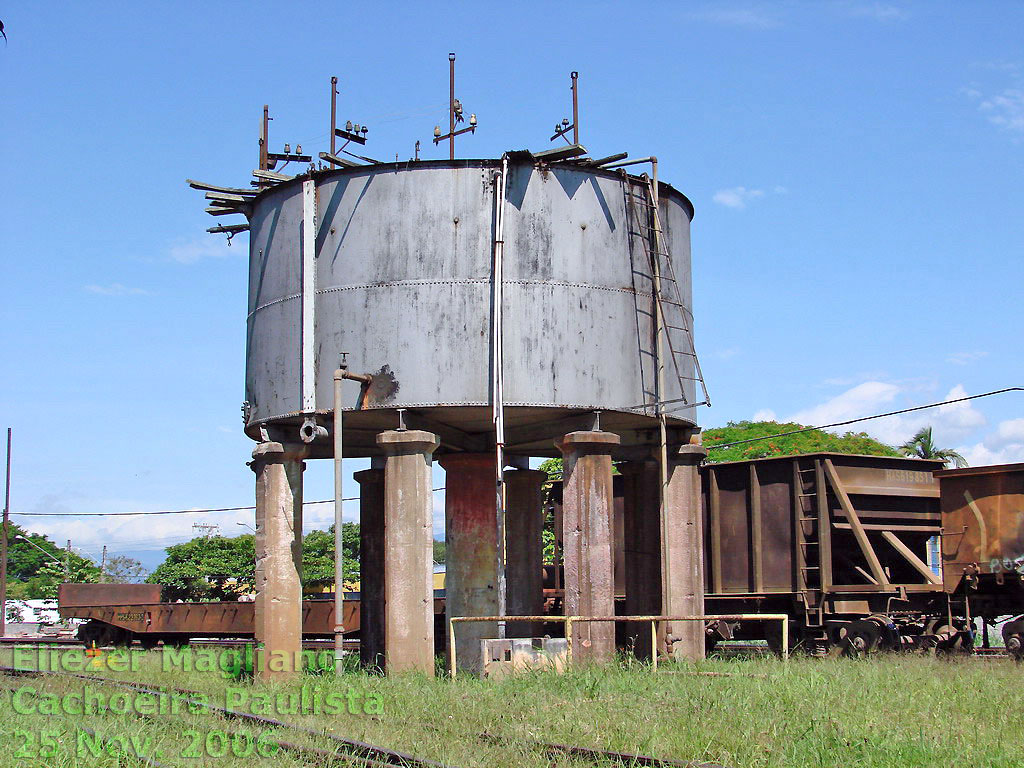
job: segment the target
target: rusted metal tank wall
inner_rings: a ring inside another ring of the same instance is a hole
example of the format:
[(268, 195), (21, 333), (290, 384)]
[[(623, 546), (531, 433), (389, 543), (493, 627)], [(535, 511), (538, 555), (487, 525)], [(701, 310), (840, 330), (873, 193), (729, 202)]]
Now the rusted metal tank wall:
[(942, 555), (944, 584), (948, 591), (955, 591), (966, 574), (992, 574), (1016, 581), (1024, 571), (1024, 463), (940, 471), (935, 473), (941, 487), (942, 521)]
[[(332, 374), (342, 350), (355, 370), (394, 375), (393, 392), (374, 392), (371, 407), (429, 408), (490, 405), (492, 281), (497, 160), (375, 165), (317, 175), (316, 331), (316, 410), (322, 413), (332, 409)], [(521, 160), (509, 165), (504, 230), (504, 398), (511, 422), (528, 407), (620, 410), (650, 400), (654, 374), (651, 355), (653, 340), (650, 269), (627, 206), (627, 184), (620, 173), (574, 167), (541, 168)], [(296, 415), (302, 408), (300, 388), (302, 182), (298, 180), (272, 187), (256, 200), (251, 221), (246, 397), (251, 407), (247, 426)], [(687, 310), (691, 303), (689, 226), (693, 208), (683, 195), (662, 184), (660, 215)], [(680, 398), (680, 387), (669, 363), (664, 399)], [(692, 411), (683, 410), (673, 416), (692, 422)], [(687, 382), (686, 395), (693, 402), (693, 382)], [(543, 411), (530, 411), (530, 419), (543, 418)], [(692, 363), (683, 359), (684, 372), (689, 376)]]

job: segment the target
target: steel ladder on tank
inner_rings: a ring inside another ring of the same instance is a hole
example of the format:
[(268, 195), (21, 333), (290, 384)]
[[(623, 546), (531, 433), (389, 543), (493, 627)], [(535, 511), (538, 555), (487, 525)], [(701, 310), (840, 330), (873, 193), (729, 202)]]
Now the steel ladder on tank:
[[(656, 392), (652, 405), (662, 414), (696, 405), (711, 405), (693, 340), (692, 327), (692, 314), (682, 301), (681, 288), (675, 272), (671, 255), (663, 244), (663, 230), (658, 209), (655, 181), (645, 173), (642, 177), (642, 192), (637, 193), (632, 182), (627, 183), (626, 195), (634, 216), (637, 229), (630, 234), (638, 235), (651, 268), (652, 293), (662, 320), (664, 335), (672, 365), (679, 384), (680, 397), (666, 401), (664, 392)], [(686, 381), (698, 382), (703, 396), (702, 402), (690, 403), (686, 396)], [(696, 376), (685, 375), (690, 371), (684, 363), (687, 358), (692, 359)], [(655, 362), (660, 368), (664, 363), (659, 359)]]

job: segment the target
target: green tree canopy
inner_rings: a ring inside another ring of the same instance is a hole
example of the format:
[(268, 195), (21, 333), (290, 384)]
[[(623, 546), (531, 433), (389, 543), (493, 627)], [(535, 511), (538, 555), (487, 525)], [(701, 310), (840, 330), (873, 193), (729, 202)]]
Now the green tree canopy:
[[(703, 430), (702, 443), (708, 450), (708, 463), (746, 460), (777, 456), (825, 452), (885, 456), (900, 456), (899, 452), (894, 448), (872, 438), (865, 433), (848, 432), (841, 435), (815, 429), (798, 434), (776, 437), (772, 436), (807, 428), (797, 423), (788, 423), (739, 421), (728, 422), (726, 426)], [(769, 438), (714, 450), (715, 445), (737, 442), (757, 438)]]
[(237, 599), (238, 595), (251, 592), (254, 586), (255, 554), (253, 534), (245, 534), (231, 538), (222, 536), (200, 537), (167, 548), (165, 560), (150, 575), (145, 581), (163, 585), (163, 599), (167, 601), (185, 600), (190, 601), (224, 600)]
[[(163, 585), (163, 600), (196, 601), (236, 600), (239, 595), (253, 592), (255, 577), (255, 542), (252, 533), (235, 537), (201, 537), (167, 548), (167, 557), (145, 581)], [(334, 582), (334, 529), (332, 525), (327, 531), (315, 530), (305, 535), (303, 540), (302, 575), (304, 587), (318, 591)], [(343, 545), (345, 556), (345, 580), (352, 582), (359, 580), (359, 526), (355, 523), (345, 523), (343, 527)]]
[(107, 558), (104, 570), (104, 581), (111, 583), (137, 583), (146, 573), (146, 569), (139, 560), (123, 555), (114, 555)]
[(17, 524), (8, 523), (8, 596), (12, 599), (36, 599), (56, 597), (58, 585), (65, 581), (98, 582), (100, 570), (93, 561), (74, 552), (69, 552), (48, 539), (45, 535), (29, 532)]
[(898, 448), (903, 455), (924, 459), (934, 459), (943, 461), (947, 465), (951, 463), (956, 467), (962, 468), (967, 466), (967, 462), (962, 455), (951, 449), (940, 449), (935, 445), (932, 434), (932, 426), (922, 428), (909, 440)]
[[(303, 550), (303, 583), (307, 588), (319, 590), (333, 585), (335, 573), (334, 560), (335, 555), (334, 536), (334, 525), (325, 531), (320, 530), (312, 531), (304, 537)], [(342, 543), (344, 558), (344, 579), (346, 583), (357, 582), (360, 577), (360, 529), (357, 523), (347, 522), (342, 525)]]

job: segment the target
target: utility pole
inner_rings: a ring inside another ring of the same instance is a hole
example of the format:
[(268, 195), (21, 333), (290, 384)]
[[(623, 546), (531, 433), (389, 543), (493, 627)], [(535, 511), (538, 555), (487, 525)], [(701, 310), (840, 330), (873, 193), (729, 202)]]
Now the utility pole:
[(70, 563), (71, 559), (72, 545), (70, 538), (67, 543), (65, 558), (65, 582), (69, 583), (71, 579)]
[(11, 464), (12, 429), (9, 427), (7, 431), (7, 445), (5, 499), (2, 521), (2, 535), (0, 535), (0, 637), (6, 636), (6, 609), (7, 587), (8, 543), (8, 534)]
[(105, 568), (107, 557), (107, 547), (105, 544), (102, 549), (101, 559), (100, 578), (101, 583), (106, 581), (106, 575)]

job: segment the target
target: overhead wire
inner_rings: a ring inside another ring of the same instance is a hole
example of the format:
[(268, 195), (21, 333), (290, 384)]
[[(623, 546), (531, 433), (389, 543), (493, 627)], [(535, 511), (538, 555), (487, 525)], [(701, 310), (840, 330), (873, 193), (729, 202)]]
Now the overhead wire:
[[(205, 508), (127, 512), (93, 512), (89, 513), (57, 512), (19, 512), (11, 511), (9, 515), (29, 516), (33, 517), (40, 516), (53, 517), (136, 516), (209, 513), (256, 510), (254, 506), (239, 506), (237, 507)], [(334, 499), (307, 501), (303, 502), (302, 506), (333, 503)], [(343, 502), (359, 501), (359, 497), (342, 498)], [(434, 492), (443, 491), (444, 487), (430, 489)]]
[(862, 422), (927, 409), (938, 407), (1014, 391), (1024, 391), (1024, 387), (1009, 387), (999, 390), (918, 406), (893, 411), (819, 426), (807, 427), (790, 431), (725, 443), (704, 446), (710, 451), (717, 449), (794, 435), (816, 430), (820, 430)]

